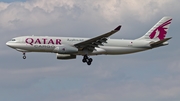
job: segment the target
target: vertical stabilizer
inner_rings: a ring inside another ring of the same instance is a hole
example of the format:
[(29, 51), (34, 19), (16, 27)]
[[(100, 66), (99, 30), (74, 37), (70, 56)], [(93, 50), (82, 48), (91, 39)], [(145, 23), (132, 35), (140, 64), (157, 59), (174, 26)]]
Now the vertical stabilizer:
[(139, 38), (140, 39), (144, 39), (149, 40), (147, 39), (154, 40), (161, 40), (165, 39), (168, 29), (171, 23), (172, 19), (171, 17), (163, 17), (160, 21), (153, 26), (145, 35)]

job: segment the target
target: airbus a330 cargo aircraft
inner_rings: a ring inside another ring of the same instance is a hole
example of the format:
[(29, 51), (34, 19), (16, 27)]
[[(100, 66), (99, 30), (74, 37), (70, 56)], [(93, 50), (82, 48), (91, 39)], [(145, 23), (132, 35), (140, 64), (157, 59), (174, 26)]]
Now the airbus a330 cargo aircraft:
[(7, 42), (6, 45), (14, 49), (23, 53), (23, 59), (27, 59), (25, 53), (28, 52), (49, 52), (56, 53), (57, 55), (57, 59), (75, 59), (77, 55), (82, 55), (83, 57), (82, 62), (86, 63), (90, 66), (93, 59), (88, 56), (95, 55), (100, 55), (104, 54), (109, 55), (116, 55), (133, 53), (147, 50), (166, 45), (168, 45), (167, 41), (172, 38), (166, 38), (167, 31), (171, 23), (172, 19), (171, 17), (163, 17), (160, 21), (151, 28), (146, 34), (139, 38), (134, 40), (116, 39), (109, 39), (109, 37), (120, 30), (121, 26), (119, 26), (113, 30), (109, 32), (99, 36), (92, 38), (85, 38), (65, 37), (60, 37), (40, 36), (23, 36), (14, 38), (10, 41)]

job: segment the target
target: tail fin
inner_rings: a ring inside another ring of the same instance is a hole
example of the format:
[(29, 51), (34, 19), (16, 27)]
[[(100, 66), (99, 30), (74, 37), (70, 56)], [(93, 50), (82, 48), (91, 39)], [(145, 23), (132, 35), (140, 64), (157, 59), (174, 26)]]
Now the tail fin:
[(161, 40), (165, 39), (167, 32), (168, 29), (171, 23), (172, 19), (171, 17), (164, 17), (156, 24), (143, 36), (138, 39), (146, 39), (149, 40), (147, 39), (153, 40), (151, 39), (156, 40)]

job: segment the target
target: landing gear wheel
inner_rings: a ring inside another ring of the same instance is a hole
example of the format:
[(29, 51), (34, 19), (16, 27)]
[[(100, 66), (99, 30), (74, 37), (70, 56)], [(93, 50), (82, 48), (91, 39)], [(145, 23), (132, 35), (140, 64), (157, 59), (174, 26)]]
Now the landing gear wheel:
[(23, 59), (26, 59), (26, 55), (27, 54), (23, 53)]
[(83, 63), (87, 62), (88, 58), (87, 54), (86, 56), (85, 54), (82, 60)]
[(23, 59), (26, 59), (26, 56), (23, 56)]
[(91, 62), (89, 61), (88, 60), (87, 65), (91, 65)]
[(94, 60), (91, 58), (89, 58), (89, 62), (92, 62)]
[(84, 57), (82, 60), (83, 63), (87, 62), (87, 61)]
[(91, 64), (93, 60), (93, 59), (88, 57), (88, 55), (84, 55), (84, 56), (82, 60), (83, 63), (85, 63), (86, 61), (87, 65), (91, 65)]
[(85, 54), (83, 59), (88, 59), (88, 56), (86, 55)]

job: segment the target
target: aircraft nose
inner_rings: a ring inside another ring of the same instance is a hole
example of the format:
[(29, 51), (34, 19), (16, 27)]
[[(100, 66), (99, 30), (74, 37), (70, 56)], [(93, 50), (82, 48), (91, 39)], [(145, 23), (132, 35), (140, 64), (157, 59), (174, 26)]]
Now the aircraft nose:
[(7, 41), (6, 43), (7, 47), (9, 44)]
[(11, 46), (9, 41), (8, 43), (7, 41), (6, 45), (9, 46)]

